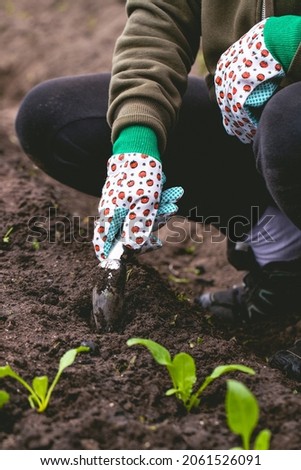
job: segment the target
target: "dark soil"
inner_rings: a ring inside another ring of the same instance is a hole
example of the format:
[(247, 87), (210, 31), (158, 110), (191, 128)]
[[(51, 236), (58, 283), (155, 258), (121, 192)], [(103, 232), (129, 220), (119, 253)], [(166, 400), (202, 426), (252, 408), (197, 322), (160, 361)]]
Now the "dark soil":
[[(40, 414), (29, 407), (25, 391), (11, 379), (1, 380), (0, 387), (11, 393), (11, 401), (0, 410), (0, 449), (227, 449), (240, 444), (240, 439), (232, 434), (227, 426), (225, 408), (226, 378), (221, 378), (208, 387), (198, 408), (188, 414), (176, 397), (165, 397), (165, 391), (171, 386), (165, 368), (156, 364), (145, 347), (127, 347), (126, 339), (137, 336), (154, 340), (165, 346), (173, 355), (180, 351), (190, 352), (196, 360), (199, 385), (217, 365), (233, 363), (249, 365), (257, 372), (253, 377), (233, 372), (230, 377), (243, 381), (255, 395), (260, 405), (260, 419), (256, 432), (267, 427), (272, 432), (271, 449), (301, 449), (301, 385), (268, 366), (268, 357), (274, 352), (292, 343), (300, 335), (301, 323), (297, 316), (280, 321), (231, 330), (214, 323), (207, 314), (194, 306), (193, 298), (203, 291), (232, 285), (243, 276), (226, 263), (225, 243), (211, 244), (209, 234), (200, 226), (188, 225), (193, 235), (196, 230), (204, 235), (203, 243), (193, 243), (190, 236), (180, 243), (167, 242), (154, 254), (143, 254), (128, 266), (124, 306), (124, 322), (117, 332), (97, 332), (91, 319), (91, 293), (99, 272), (91, 242), (93, 223), (98, 201), (61, 185), (43, 174), (22, 153), (15, 137), (13, 123), (19, 100), (30, 87), (43, 79), (58, 75), (83, 73), (98, 70), (108, 70), (114, 41), (124, 25), (124, 2), (115, 0), (87, 1), (21, 0), (1, 2), (0, 36), (7, 46), (2, 53), (3, 59), (0, 68), (0, 92), (2, 100), (0, 128), (1, 178), (1, 255), (0, 365), (7, 363), (29, 381), (36, 375), (54, 377), (60, 358), (66, 350), (79, 346), (84, 340), (95, 344), (95, 351), (79, 355), (74, 364), (65, 370), (46, 411)], [(48, 228), (48, 240), (38, 243), (37, 220)], [(49, 219), (49, 207), (56, 211), (56, 218)], [(2, 237), (12, 227), (8, 242)], [(162, 229), (162, 240), (166, 239), (167, 230)]]

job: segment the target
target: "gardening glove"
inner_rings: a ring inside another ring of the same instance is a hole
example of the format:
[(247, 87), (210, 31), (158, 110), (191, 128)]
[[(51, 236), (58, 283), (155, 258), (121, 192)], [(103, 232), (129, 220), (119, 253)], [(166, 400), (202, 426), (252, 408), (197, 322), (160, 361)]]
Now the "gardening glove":
[(255, 135), (262, 110), (267, 101), (278, 91), (288, 71), (293, 58), (301, 41), (301, 16), (286, 15), (281, 17), (269, 17), (256, 24), (245, 34), (222, 54), (218, 62), (214, 80), (217, 99), (223, 118), (223, 124), (228, 134), (236, 136), (244, 143), (252, 143)]
[(281, 350), (275, 353), (269, 360), (269, 365), (274, 368), (276, 368), (280, 370), (291, 379), (301, 382), (301, 340), (297, 340), (292, 347), (286, 350)]
[(123, 244), (129, 249), (140, 250), (143, 246), (154, 247), (160, 243), (152, 233), (165, 223), (178, 209), (176, 202), (183, 194), (183, 189), (179, 187), (174, 187), (162, 192), (162, 188), (165, 180), (160, 161), (148, 155), (134, 152), (136, 153), (127, 153), (115, 154), (108, 160), (107, 171), (107, 177), (102, 191), (102, 195), (98, 206), (99, 218), (96, 222), (95, 226), (93, 242), (97, 258), (101, 261), (107, 258), (116, 240), (121, 239)]

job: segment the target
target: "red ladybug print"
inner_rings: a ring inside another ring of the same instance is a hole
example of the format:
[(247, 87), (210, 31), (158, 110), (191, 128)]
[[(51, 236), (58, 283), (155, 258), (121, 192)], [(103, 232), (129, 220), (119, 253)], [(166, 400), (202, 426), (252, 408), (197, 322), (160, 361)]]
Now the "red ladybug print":
[(263, 74), (258, 74), (257, 77), (258, 82), (259, 81), (263, 81), (265, 79), (265, 75)]
[(130, 210), (132, 210), (136, 207), (136, 203), (134, 203), (130, 205)]
[(132, 220), (136, 218), (136, 213), (134, 212), (130, 212), (129, 215), (129, 219)]
[(149, 164), (153, 169), (156, 165), (156, 162), (154, 160), (150, 160)]
[(141, 245), (144, 241), (143, 237), (137, 237), (136, 239), (136, 243), (140, 245), (140, 243)]
[(143, 212), (143, 215), (146, 217), (149, 215), (150, 211), (149, 209), (145, 209)]
[(116, 170), (117, 166), (114, 162), (111, 166), (111, 171), (115, 172), (114, 171)]
[(131, 229), (132, 233), (136, 233), (139, 232), (140, 228), (137, 226), (133, 226)]
[(141, 188), (139, 188), (136, 192), (137, 195), (140, 196), (144, 194), (144, 190)]
[(244, 85), (243, 90), (249, 92), (247, 91), (251, 91), (251, 86), (249, 85)]
[(97, 230), (99, 234), (100, 233), (101, 234), (102, 232), (103, 234), (105, 229), (104, 226), (99, 226)]
[(133, 184), (135, 184), (133, 180), (131, 180), (127, 182), (127, 186), (131, 187), (135, 185)]
[(138, 162), (134, 160), (130, 162), (130, 167), (134, 169), (135, 168), (138, 166)]
[(249, 72), (245, 72), (242, 74), (242, 78), (247, 79), (250, 77), (250, 73)]
[(147, 175), (146, 171), (142, 170), (144, 171), (140, 171), (139, 173), (139, 177), (142, 178), (146, 177), (146, 173)]
[(148, 196), (144, 196), (141, 198), (141, 202), (144, 204), (148, 203), (149, 201), (149, 197)]
[(125, 192), (122, 191), (118, 193), (118, 198), (123, 200), (125, 197)]
[(146, 220), (145, 225), (146, 227), (150, 227), (152, 225), (152, 221), (153, 220), (150, 219)]
[(215, 83), (220, 86), (222, 83), (222, 78), (218, 76), (215, 78)]
[(268, 63), (266, 61), (262, 61), (261, 60), (260, 65), (262, 68), (267, 68), (268, 67)]
[(124, 154), (120, 154), (118, 157), (119, 162), (120, 161), (124, 160)]
[(100, 250), (100, 249), (99, 245), (95, 245), (95, 251), (99, 252)]
[(148, 179), (146, 183), (147, 183), (148, 186), (153, 186), (154, 182), (152, 179)]
[(104, 211), (104, 215), (108, 215), (110, 212), (110, 208), (106, 208)]

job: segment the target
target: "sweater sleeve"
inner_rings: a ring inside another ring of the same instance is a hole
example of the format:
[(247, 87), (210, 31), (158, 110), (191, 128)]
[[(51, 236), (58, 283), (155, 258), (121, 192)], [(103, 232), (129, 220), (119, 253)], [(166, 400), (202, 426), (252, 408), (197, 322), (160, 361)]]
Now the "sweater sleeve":
[(112, 138), (113, 144), (123, 128), (133, 125), (145, 126), (151, 128), (158, 137), (159, 150), (162, 154), (165, 148), (168, 134), (175, 124), (183, 95), (186, 89), (188, 74), (199, 50), (201, 31), (201, 0), (127, 0), (127, 11), (128, 19), (123, 32), (116, 42), (112, 66), (112, 78), (110, 86), (109, 98), (108, 121), (112, 128)]

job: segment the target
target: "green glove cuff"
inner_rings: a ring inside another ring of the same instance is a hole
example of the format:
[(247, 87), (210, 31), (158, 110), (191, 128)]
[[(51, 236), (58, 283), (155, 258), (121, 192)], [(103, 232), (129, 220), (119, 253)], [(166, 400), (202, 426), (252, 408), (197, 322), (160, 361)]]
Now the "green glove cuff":
[(266, 22), (264, 29), (264, 37), (266, 45), (268, 49), (276, 60), (281, 63), (285, 71), (287, 71), (299, 45), (301, 40), (301, 16), (286, 15), (279, 17), (269, 17)]
[(156, 135), (154, 131), (150, 128), (143, 126), (134, 125), (124, 128), (120, 133), (113, 145), (113, 154), (126, 153), (133, 153), (133, 152), (145, 154), (150, 156), (156, 159), (161, 162), (160, 153), (158, 148), (158, 144)]

